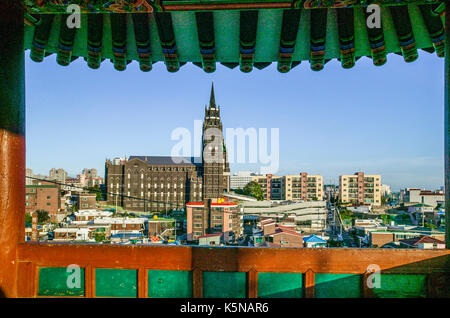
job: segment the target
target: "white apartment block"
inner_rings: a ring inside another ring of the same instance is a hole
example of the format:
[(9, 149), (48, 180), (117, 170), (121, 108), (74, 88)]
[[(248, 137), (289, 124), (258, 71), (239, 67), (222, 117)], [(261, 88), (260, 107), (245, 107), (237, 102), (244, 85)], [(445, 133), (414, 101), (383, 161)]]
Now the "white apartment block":
[(232, 189), (243, 189), (246, 185), (252, 181), (253, 176), (256, 176), (256, 174), (249, 171), (239, 171), (236, 175), (236, 173), (230, 176), (230, 183), (229, 188)]

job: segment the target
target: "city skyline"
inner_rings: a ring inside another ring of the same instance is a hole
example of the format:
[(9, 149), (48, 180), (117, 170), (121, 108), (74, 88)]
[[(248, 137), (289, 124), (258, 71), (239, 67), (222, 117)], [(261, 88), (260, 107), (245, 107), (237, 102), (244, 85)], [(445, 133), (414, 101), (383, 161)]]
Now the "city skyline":
[[(443, 185), (443, 110), (442, 105), (443, 61), (420, 51), (422, 58), (407, 66), (400, 56), (391, 55), (384, 68), (376, 68), (367, 57), (358, 61), (359, 71), (343, 70), (338, 62), (330, 61), (324, 71), (315, 74), (302, 64), (287, 74), (279, 74), (273, 65), (261, 71), (255, 70), (251, 82), (246, 74), (220, 66), (214, 74), (205, 76), (202, 70), (190, 64), (185, 66), (176, 74), (167, 74), (162, 63), (157, 63), (149, 74), (142, 73), (132, 63), (126, 73), (117, 72), (107, 63), (102, 66), (103, 72), (92, 71), (81, 61), (76, 61), (66, 68), (59, 68), (51, 56), (39, 65), (26, 59), (27, 111), (27, 167), (38, 173), (46, 173), (53, 167), (62, 167), (71, 175), (75, 175), (85, 167), (95, 167), (103, 175), (105, 158), (135, 154), (168, 155), (176, 142), (170, 139), (172, 130), (181, 127), (193, 130), (194, 120), (201, 120), (203, 107), (208, 102), (211, 82), (215, 84), (216, 102), (222, 107), (224, 128), (280, 128), (280, 167), (276, 174), (283, 175), (304, 172), (323, 175), (325, 183), (337, 183), (339, 175), (361, 171), (383, 175), (382, 182), (397, 190), (405, 187), (438, 188)], [(232, 174), (240, 170), (252, 170), (258, 172), (260, 166), (248, 164), (230, 164)], [(129, 111), (119, 117), (117, 110), (127, 107)], [(131, 75), (139, 80), (132, 85), (127, 80)], [(56, 106), (63, 96), (66, 103), (65, 107)], [(90, 80), (76, 80), (87, 73)], [(394, 68), (398, 71), (394, 75), (390, 68)], [(70, 79), (70, 87), (63, 85)], [(59, 128), (64, 133), (54, 134)]]

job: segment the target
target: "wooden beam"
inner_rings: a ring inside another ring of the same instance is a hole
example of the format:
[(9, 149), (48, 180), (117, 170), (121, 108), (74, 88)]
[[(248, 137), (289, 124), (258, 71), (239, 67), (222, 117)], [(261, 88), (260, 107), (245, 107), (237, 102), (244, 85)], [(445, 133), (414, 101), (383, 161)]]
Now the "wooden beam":
[(315, 298), (315, 273), (312, 269), (308, 269), (305, 273), (304, 276), (305, 280), (304, 285), (305, 294), (305, 298)]
[(446, 232), (446, 248), (450, 250), (450, 99), (450, 36), (450, 1), (446, 1), (445, 24), (445, 101), (444, 124), (444, 149), (445, 155), (444, 159), (445, 179), (445, 210)]
[(258, 282), (258, 273), (253, 267), (251, 270), (247, 272), (247, 297), (250, 298), (257, 298)]
[(17, 269), (16, 248), (18, 242), (24, 241), (25, 215), (25, 109), (24, 62), (24, 16), (22, 7), (18, 1), (10, 0), (2, 0), (0, 4), (0, 38), (2, 42), (0, 46), (0, 185), (0, 296), (11, 297), (17, 297)]

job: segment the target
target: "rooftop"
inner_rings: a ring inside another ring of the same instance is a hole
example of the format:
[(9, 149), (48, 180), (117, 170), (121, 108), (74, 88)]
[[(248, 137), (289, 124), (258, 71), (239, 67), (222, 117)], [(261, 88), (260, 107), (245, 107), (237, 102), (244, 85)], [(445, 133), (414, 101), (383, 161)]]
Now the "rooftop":
[(197, 165), (201, 165), (202, 161), (203, 160), (199, 157), (188, 157), (156, 156), (130, 156), (128, 160), (129, 161), (137, 159), (138, 160), (146, 162), (151, 165), (180, 165), (184, 166)]

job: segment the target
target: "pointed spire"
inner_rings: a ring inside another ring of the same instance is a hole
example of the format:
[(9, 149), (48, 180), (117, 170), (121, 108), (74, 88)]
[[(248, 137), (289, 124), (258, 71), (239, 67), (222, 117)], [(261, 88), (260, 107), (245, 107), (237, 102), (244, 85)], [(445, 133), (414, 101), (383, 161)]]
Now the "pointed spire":
[(210, 108), (213, 107), (215, 108), (216, 106), (215, 101), (214, 90), (213, 81), (212, 83), (211, 89), (210, 102), (209, 106)]

